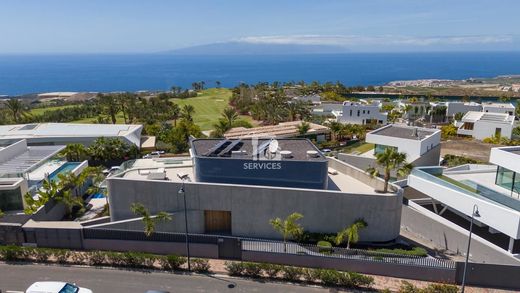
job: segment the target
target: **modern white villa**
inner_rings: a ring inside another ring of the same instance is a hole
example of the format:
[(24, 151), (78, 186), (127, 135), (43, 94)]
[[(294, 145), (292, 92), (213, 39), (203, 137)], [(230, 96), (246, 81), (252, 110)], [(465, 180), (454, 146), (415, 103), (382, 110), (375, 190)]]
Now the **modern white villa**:
[(27, 192), (34, 194), (41, 185), (42, 181), (47, 178), (52, 180), (57, 178), (58, 174), (66, 172), (71, 172), (78, 173), (88, 165), (88, 162), (68, 162), (56, 156), (65, 146), (61, 145), (57, 146), (28, 146), (26, 140), (20, 140), (20, 141), (0, 149), (0, 210), (5, 211), (20, 211), (24, 209), (25, 205), (23, 195)]
[(515, 117), (511, 115), (502, 113), (491, 113), (470, 111), (464, 115), (461, 121), (455, 121), (454, 123), (457, 128), (457, 134), (459, 135), (470, 136), (476, 139), (482, 140), (486, 138), (498, 136), (510, 139), (511, 137), (514, 126), (514, 121)]
[(467, 112), (474, 111), (478, 112), (482, 111), (482, 106), (480, 103), (472, 102), (447, 102), (446, 105), (447, 106), (446, 115), (448, 118), (453, 119), (456, 114), (459, 113), (466, 114)]
[(482, 111), (488, 113), (497, 113), (508, 114), (512, 116), (514, 116), (515, 111), (515, 107), (513, 104), (509, 103), (499, 103), (487, 102), (482, 104)]
[(364, 125), (369, 124), (386, 125), (388, 113), (381, 112), (381, 105), (379, 102), (375, 101), (370, 104), (366, 104), (358, 102), (353, 102), (347, 101), (343, 103), (341, 111), (332, 111), (332, 113), (336, 118), (337, 122), (345, 124), (357, 124)]
[(88, 146), (97, 138), (102, 137), (119, 138), (124, 141), (135, 145), (138, 147), (142, 147), (141, 139), (142, 125), (104, 124), (85, 124), (63, 123), (38, 123), (36, 124), (6, 125), (0, 126), (0, 145), (6, 145), (25, 139), (28, 145), (64, 145), (72, 143), (80, 143)]
[(408, 186), (433, 199), (432, 209), (438, 214), (449, 219), (456, 224), (467, 227), (474, 209), (478, 210), (475, 220), (478, 234), (495, 245), (515, 255), (520, 254), (520, 146), (502, 147), (492, 149), (489, 161), (492, 165), (464, 165), (448, 169), (444, 169), (440, 167), (420, 167), (414, 169), (408, 178)]

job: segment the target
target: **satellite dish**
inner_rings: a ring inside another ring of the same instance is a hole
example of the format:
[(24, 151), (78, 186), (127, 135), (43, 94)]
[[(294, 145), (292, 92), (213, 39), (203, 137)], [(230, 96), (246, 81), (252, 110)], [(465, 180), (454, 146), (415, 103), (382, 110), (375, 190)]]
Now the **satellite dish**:
[(277, 140), (275, 139), (271, 140), (271, 141), (269, 145), (269, 149), (270, 153), (276, 153), (278, 150), (279, 144)]

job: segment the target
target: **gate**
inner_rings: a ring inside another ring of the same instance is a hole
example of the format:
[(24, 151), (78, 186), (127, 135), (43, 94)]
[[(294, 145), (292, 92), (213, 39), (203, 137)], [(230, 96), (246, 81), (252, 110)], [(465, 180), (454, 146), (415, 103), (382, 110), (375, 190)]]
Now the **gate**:
[(237, 238), (223, 237), (217, 239), (218, 247), (218, 249), (219, 259), (240, 260), (241, 260), (242, 257), (242, 253), (241, 240)]

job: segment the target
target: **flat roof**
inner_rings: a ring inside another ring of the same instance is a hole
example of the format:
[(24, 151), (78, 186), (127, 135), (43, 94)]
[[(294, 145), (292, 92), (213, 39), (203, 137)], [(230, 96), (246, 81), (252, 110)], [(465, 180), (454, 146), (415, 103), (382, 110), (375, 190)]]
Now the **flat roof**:
[(66, 147), (62, 145), (55, 145), (53, 146), (29, 146), (26, 151), (4, 162), (0, 163), (0, 174), (4, 174), (25, 173), (31, 170), (38, 165), (43, 161), (55, 155)]
[[(166, 175), (167, 181), (172, 182), (181, 182), (177, 175), (178, 174), (187, 174), (191, 180), (190, 182), (197, 182), (194, 175), (193, 166), (191, 158), (183, 157), (178, 158), (168, 158), (140, 159), (136, 160), (132, 163), (130, 168), (115, 176), (127, 179), (148, 180), (148, 174), (155, 171), (160, 168), (164, 168)], [(328, 188), (325, 190), (343, 192), (347, 193), (374, 194), (374, 188), (344, 173), (338, 171), (337, 174), (333, 175), (329, 174), (328, 179)], [(207, 183), (210, 184), (222, 184), (220, 183)], [(264, 187), (272, 187), (270, 186), (261, 186)], [(271, 186), (277, 188), (277, 186)]]
[(401, 125), (391, 124), (384, 127), (371, 131), (369, 134), (374, 135), (378, 135), (405, 139), (418, 140), (422, 140), (440, 131), (439, 129), (426, 128)]
[(468, 121), (472, 122), (481, 121), (486, 121), (502, 123), (506, 123), (510, 124), (514, 122), (514, 116), (512, 116), (506, 113), (495, 113), (487, 112), (469, 111), (463, 116), (462, 121)]
[(493, 107), (504, 108), (513, 109), (516, 107), (510, 103), (503, 103), (489, 102), (485, 102), (481, 105), (484, 106)]
[[(300, 135), (298, 127), (302, 124), (302, 121), (293, 121), (291, 122), (287, 122), (276, 125), (256, 127), (252, 128), (238, 127), (232, 128), (225, 133), (224, 136), (229, 139), (245, 138), (260, 137), (292, 137)], [(321, 134), (328, 133), (331, 131), (328, 127), (313, 123), (309, 123), (309, 129), (306, 134)]]
[(142, 127), (142, 125), (110, 124), (86, 124), (64, 123), (37, 123), (33, 124), (4, 125), (0, 126), (0, 139), (5, 138), (13, 139), (18, 138), (53, 137), (99, 137), (104, 136), (108, 137), (119, 136), (124, 136)]
[[(195, 139), (191, 141), (192, 149), (194, 156), (211, 158), (214, 157), (235, 159), (233, 158), (242, 159), (253, 159), (254, 155), (253, 153), (255, 149), (264, 146), (268, 149), (268, 145), (272, 139), (252, 139), (249, 138), (245, 139), (236, 139), (232, 140), (224, 139)], [(290, 151), (292, 156), (289, 160), (314, 161), (325, 161), (326, 159), (316, 147), (307, 139), (275, 139), (278, 143), (278, 151)], [(205, 155), (218, 145), (226, 140), (230, 142), (229, 145), (236, 143), (236, 145), (233, 149), (233, 151), (237, 151), (244, 152), (239, 156), (235, 157), (231, 156), (231, 151), (223, 156), (207, 156)], [(310, 157), (307, 155), (307, 151), (317, 151), (316, 157)], [(255, 142), (253, 141), (257, 141), (256, 147), (254, 146)]]

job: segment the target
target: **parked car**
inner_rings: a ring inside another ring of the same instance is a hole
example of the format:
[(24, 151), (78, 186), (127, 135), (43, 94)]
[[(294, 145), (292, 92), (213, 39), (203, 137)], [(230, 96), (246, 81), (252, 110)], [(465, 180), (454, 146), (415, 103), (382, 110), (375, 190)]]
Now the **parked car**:
[(89, 289), (79, 287), (74, 284), (65, 282), (53, 281), (46, 281), (42, 282), (35, 282), (24, 292), (29, 293), (93, 293), (93, 291)]

